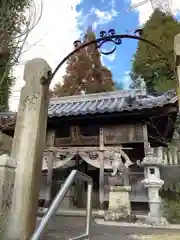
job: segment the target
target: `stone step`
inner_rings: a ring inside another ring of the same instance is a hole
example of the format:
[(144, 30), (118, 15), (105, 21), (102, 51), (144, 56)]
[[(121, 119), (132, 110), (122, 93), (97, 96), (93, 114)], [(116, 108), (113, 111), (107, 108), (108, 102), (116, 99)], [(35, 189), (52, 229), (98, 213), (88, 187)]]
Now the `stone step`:
[[(72, 208), (74, 209), (58, 209), (57, 213), (56, 211), (56, 216), (64, 216), (81, 217), (85, 217), (86, 215), (86, 209), (76, 209)], [(98, 210), (94, 209), (93, 211), (92, 209), (92, 216), (95, 217), (100, 217), (98, 218), (104, 217), (104, 211), (100, 210)], [(39, 210), (37, 215), (40, 217), (44, 215), (47, 211), (48, 209), (46, 208), (41, 209), (43, 210)]]
[[(85, 217), (86, 215), (86, 209), (78, 209), (72, 208), (74, 209), (60, 209), (56, 212), (56, 216), (64, 216), (81, 217)], [(94, 217), (103, 218), (105, 214), (105, 211), (103, 210), (93, 209), (92, 212), (92, 216)], [(134, 214), (139, 218), (143, 218), (147, 216), (148, 212), (146, 211), (133, 211)], [(38, 211), (38, 216), (40, 217), (44, 215), (47, 211), (48, 210), (47, 208), (43, 208), (43, 209)]]

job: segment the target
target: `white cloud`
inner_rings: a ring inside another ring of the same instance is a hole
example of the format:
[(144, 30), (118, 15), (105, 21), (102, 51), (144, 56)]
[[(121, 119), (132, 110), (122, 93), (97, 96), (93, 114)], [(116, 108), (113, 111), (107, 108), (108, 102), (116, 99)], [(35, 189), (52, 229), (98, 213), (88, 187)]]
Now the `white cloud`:
[(109, 55), (105, 55), (105, 56), (108, 60), (113, 62), (116, 58), (116, 50), (115, 52)]
[[(138, 11), (139, 15), (139, 21), (140, 25), (145, 23), (149, 18), (153, 12), (153, 10), (152, 5), (150, 0), (130, 0), (131, 6), (134, 6), (134, 10)], [(175, 16), (177, 13), (179, 8), (180, 11), (180, 1), (178, 0), (155, 0), (151, 2), (154, 2), (153, 7), (160, 7), (163, 11), (167, 11), (173, 13)]]
[[(63, 1), (55, 0), (43, 0), (43, 14), (39, 24), (33, 31), (30, 35), (28, 39), (27, 45), (31, 46), (42, 38), (42, 39), (37, 45), (32, 47), (28, 51), (21, 55), (20, 62), (18, 66), (14, 68), (14, 74), (17, 78), (17, 81), (13, 87), (12, 96), (10, 100), (10, 108), (13, 110), (17, 110), (18, 102), (19, 100), (20, 90), (24, 84), (23, 77), (24, 63), (28, 60), (39, 57), (45, 59), (54, 70), (57, 65), (73, 48), (73, 41), (79, 38), (80, 34), (80, 31), (78, 27), (78, 23), (81, 19), (81, 12), (76, 12), (76, 7), (82, 0), (67, 0)], [(53, 81), (53, 83), (59, 82), (61, 78), (65, 71), (65, 64), (59, 71)], [(34, 0), (38, 3), (42, 0)]]
[(115, 52), (109, 55), (104, 55), (102, 54), (101, 56), (101, 60), (104, 65), (105, 65), (105, 59), (106, 59), (112, 62), (116, 59), (116, 50)]
[(130, 71), (125, 71), (124, 74), (124, 76), (122, 80), (123, 86), (125, 90), (129, 89), (129, 87), (132, 82), (130, 75)]
[(118, 17), (118, 13), (115, 9), (114, 3), (112, 0), (112, 6), (110, 10), (108, 11), (101, 11), (100, 9), (96, 8), (91, 8), (91, 14), (94, 14), (97, 19), (93, 24), (93, 29), (96, 29), (98, 25), (100, 25), (105, 24), (111, 22), (117, 15)]

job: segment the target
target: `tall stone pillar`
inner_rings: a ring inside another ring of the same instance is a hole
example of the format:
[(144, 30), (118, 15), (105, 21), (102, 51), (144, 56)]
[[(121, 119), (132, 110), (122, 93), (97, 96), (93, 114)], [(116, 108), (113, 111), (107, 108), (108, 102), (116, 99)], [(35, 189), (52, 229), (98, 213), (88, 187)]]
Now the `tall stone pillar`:
[(41, 173), (43, 154), (46, 132), (48, 109), (49, 78), (48, 77), (51, 70), (49, 66), (45, 60), (37, 58), (27, 62), (25, 66), (24, 75), (24, 79), (26, 83), (21, 92), (20, 102), (18, 112), (13, 143), (12, 154), (12, 158), (16, 160), (16, 171), (14, 187), (12, 201), (11, 212), (7, 227), (6, 235), (4, 239), (9, 240), (23, 240), (30, 239), (33, 232), (34, 232), (36, 225), (36, 218), (38, 203), (38, 199)]
[(167, 221), (162, 217), (161, 208), (161, 199), (159, 195), (159, 191), (162, 186), (164, 183), (164, 181), (160, 179), (160, 172), (159, 168), (162, 161), (159, 157), (155, 155), (152, 148), (149, 148), (143, 161), (144, 168), (145, 178), (142, 182), (148, 190), (149, 208), (150, 210), (147, 218), (147, 222), (148, 224), (157, 225), (163, 225), (167, 223)]

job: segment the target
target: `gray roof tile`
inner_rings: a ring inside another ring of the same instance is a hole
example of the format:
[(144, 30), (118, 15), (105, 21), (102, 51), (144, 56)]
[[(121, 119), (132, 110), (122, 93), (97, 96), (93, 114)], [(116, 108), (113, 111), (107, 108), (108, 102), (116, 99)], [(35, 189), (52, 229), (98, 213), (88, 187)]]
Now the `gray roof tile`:
[(82, 95), (76, 96), (56, 98), (52, 98), (49, 105), (49, 117), (53, 117), (72, 116), (92, 114), (100, 113), (117, 112), (138, 110), (154, 108), (155, 107), (161, 107), (167, 104), (171, 104), (176, 103), (178, 99), (174, 91), (170, 91), (164, 94), (159, 96), (155, 96), (149, 95), (144, 91), (136, 90), (132, 91), (119, 91), (103, 93)]
[[(158, 96), (154, 96), (146, 94), (146, 92), (141, 90), (133, 90), (129, 91), (118, 91), (102, 93), (73, 96), (68, 97), (54, 98), (51, 99), (49, 105), (48, 114), (50, 118), (54, 117), (73, 116), (90, 114), (103, 113), (107, 113), (129, 111), (146, 109), (150, 109), (156, 107), (162, 107), (167, 104), (171, 104), (176, 103), (178, 99), (174, 91), (170, 91), (162, 95)], [(16, 118), (16, 113), (10, 112), (0, 112), (0, 120), (3, 119), (9, 121)]]

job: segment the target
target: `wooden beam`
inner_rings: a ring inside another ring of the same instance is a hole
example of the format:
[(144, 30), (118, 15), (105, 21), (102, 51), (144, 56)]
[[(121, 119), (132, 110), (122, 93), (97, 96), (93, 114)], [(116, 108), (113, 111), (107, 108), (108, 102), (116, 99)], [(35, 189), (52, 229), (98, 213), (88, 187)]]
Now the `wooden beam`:
[(104, 143), (103, 128), (100, 128), (100, 130), (99, 137), (100, 135), (99, 142), (99, 154), (100, 166), (99, 183), (99, 194), (100, 206), (100, 210), (104, 210), (104, 149), (105, 151), (104, 147)]
[(51, 150), (49, 153), (48, 160), (48, 169), (47, 173), (46, 192), (46, 196), (45, 203), (44, 207), (47, 208), (49, 207), (51, 200), (51, 195), (52, 185), (53, 169), (53, 164), (54, 154)]
[[(72, 146), (66, 147), (57, 147), (51, 146), (53, 147), (47, 147), (46, 146), (45, 151), (61, 152), (62, 154), (64, 153), (71, 152), (73, 153), (78, 152), (76, 153), (81, 152), (93, 152), (102, 150), (102, 148), (98, 147), (70, 147)], [(119, 146), (103, 146), (104, 148), (104, 150), (109, 151), (118, 151), (120, 149), (124, 149), (133, 150), (133, 148), (126, 148)]]
[[(43, 207), (49, 207), (49, 206), (51, 199), (52, 182), (53, 172), (53, 166), (54, 152), (50, 150), (48, 155), (48, 160), (47, 165), (48, 163), (47, 180), (46, 191), (46, 195), (45, 206)], [(56, 132), (52, 130), (47, 132), (46, 145), (50, 147), (54, 145), (55, 133)]]

